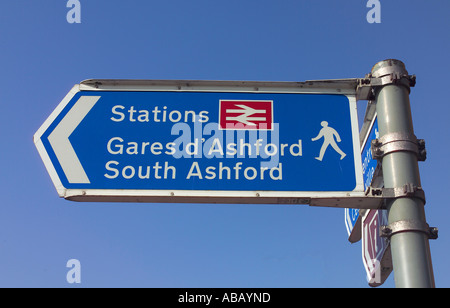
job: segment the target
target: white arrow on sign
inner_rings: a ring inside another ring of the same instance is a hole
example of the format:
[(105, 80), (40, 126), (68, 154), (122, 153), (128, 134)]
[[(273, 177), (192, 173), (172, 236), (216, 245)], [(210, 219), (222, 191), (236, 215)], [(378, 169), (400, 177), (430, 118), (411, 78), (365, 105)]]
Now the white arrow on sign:
[(59, 162), (66, 176), (69, 183), (90, 183), (89, 179), (86, 174), (79, 160), (77, 155), (70, 142), (69, 137), (100, 98), (100, 96), (81, 96), (74, 105), (49, 136), (48, 139)]

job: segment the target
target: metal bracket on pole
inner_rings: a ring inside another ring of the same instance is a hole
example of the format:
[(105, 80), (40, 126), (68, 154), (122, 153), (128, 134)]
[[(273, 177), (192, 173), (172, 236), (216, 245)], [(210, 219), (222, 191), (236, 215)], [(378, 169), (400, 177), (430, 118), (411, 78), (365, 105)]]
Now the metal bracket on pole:
[(392, 152), (405, 151), (414, 152), (417, 156), (419, 161), (426, 161), (426, 156), (425, 141), (422, 139), (417, 139), (415, 135), (408, 134), (396, 132), (396, 133), (387, 134), (378, 139), (372, 140), (371, 146), (373, 158), (379, 160), (384, 156)]
[(391, 188), (378, 188), (368, 187), (365, 193), (368, 196), (375, 197), (379, 197), (384, 199), (388, 199), (405, 198), (405, 197), (412, 198), (416, 198), (420, 199), (425, 203), (425, 194), (422, 188), (409, 183), (401, 187)]
[(421, 221), (413, 220), (400, 220), (402, 221), (397, 221), (390, 224), (386, 226), (380, 226), (381, 235), (379, 236), (389, 238), (393, 235), (397, 233), (403, 232), (414, 231), (422, 232), (428, 235), (429, 239), (438, 239), (438, 228), (434, 227), (430, 227), (427, 223)]
[(376, 88), (391, 84), (397, 85), (404, 86), (410, 91), (410, 87), (414, 87), (416, 83), (416, 75), (409, 75), (406, 69), (399, 71), (397, 66), (393, 65), (396, 60), (386, 60), (391, 61), (390, 65), (378, 69), (373, 73), (367, 74), (365, 78), (359, 79), (357, 87), (357, 100), (371, 100), (375, 99), (375, 90)]

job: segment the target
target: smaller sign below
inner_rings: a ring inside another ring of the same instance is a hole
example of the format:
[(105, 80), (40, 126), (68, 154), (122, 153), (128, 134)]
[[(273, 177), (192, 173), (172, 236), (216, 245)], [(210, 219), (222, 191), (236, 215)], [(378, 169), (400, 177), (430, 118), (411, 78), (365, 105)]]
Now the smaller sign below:
[(362, 222), (362, 256), (363, 262), (367, 275), (367, 279), (370, 286), (375, 287), (383, 284), (392, 271), (392, 261), (390, 249), (390, 246), (386, 238), (379, 236), (381, 235), (380, 226), (388, 224), (387, 211), (385, 210), (368, 210)]
[(346, 208), (345, 211), (345, 224), (349, 238), (347, 239), (352, 243), (358, 242), (361, 238), (361, 225), (360, 210), (358, 209), (350, 208)]

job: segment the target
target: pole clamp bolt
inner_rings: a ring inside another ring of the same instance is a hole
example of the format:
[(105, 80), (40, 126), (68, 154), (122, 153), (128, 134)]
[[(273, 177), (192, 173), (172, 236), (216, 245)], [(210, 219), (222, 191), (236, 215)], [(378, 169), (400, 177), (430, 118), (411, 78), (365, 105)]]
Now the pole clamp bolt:
[(409, 134), (397, 132), (393, 133), (387, 134), (377, 139), (372, 140), (371, 147), (372, 155), (374, 159), (380, 160), (386, 155), (394, 152), (403, 151), (411, 152), (417, 155), (418, 161), (425, 161), (427, 153), (425, 147), (425, 140), (421, 139), (417, 139), (414, 134)]
[(429, 239), (438, 239), (438, 228), (434, 227), (430, 227), (427, 223), (421, 221), (413, 220), (401, 220), (392, 223), (388, 225), (380, 226), (380, 236), (383, 237), (389, 238), (393, 235), (402, 232), (422, 232), (427, 235)]
[(389, 188), (378, 188), (368, 187), (365, 193), (367, 196), (384, 198), (385, 199), (408, 198), (417, 198), (421, 200), (425, 204), (426, 200), (424, 191), (422, 188), (415, 185), (411, 183), (407, 183), (401, 187)]

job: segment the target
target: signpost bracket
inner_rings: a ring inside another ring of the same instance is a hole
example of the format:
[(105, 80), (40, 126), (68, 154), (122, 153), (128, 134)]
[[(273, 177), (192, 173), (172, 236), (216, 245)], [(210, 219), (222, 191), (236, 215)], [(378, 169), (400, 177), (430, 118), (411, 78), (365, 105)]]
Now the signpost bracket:
[(387, 67), (384, 72), (383, 69), (378, 70), (374, 76), (372, 73), (366, 75), (365, 78), (358, 79), (358, 84), (356, 90), (356, 95), (358, 100), (374, 100), (375, 96), (376, 88), (382, 87), (389, 84), (401, 85), (405, 86), (410, 93), (410, 87), (414, 87), (416, 83), (416, 75), (409, 75), (405, 72), (400, 73), (395, 71), (390, 70)]
[(385, 199), (410, 198), (417, 198), (424, 202), (426, 201), (425, 196), (424, 190), (420, 187), (414, 185), (409, 182), (401, 187), (389, 188), (378, 188), (368, 187), (366, 191), (366, 196), (377, 197)]
[(438, 228), (434, 227), (430, 227), (427, 223), (421, 221), (415, 220), (399, 220), (401, 221), (396, 221), (388, 225), (382, 226), (380, 228), (381, 237), (389, 238), (393, 235), (397, 233), (402, 232), (416, 231), (426, 233), (429, 239), (438, 239)]
[(416, 154), (419, 161), (425, 161), (427, 153), (425, 147), (425, 139), (417, 139), (414, 134), (409, 134), (398, 132), (387, 134), (377, 139), (372, 140), (371, 147), (373, 159), (381, 160), (385, 155), (395, 152), (402, 151), (414, 152), (412, 153)]

